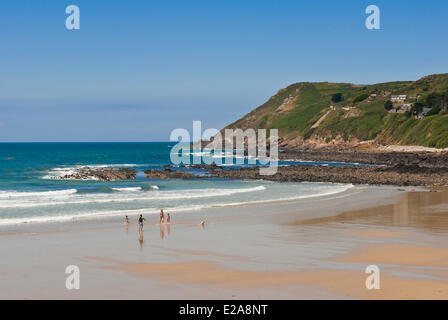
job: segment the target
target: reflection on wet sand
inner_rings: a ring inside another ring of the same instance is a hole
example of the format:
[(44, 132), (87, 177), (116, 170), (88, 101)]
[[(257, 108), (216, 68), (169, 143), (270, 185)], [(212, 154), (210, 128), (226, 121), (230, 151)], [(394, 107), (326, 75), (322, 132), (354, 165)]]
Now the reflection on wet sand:
[(359, 210), (349, 211), (334, 217), (328, 217), (290, 223), (289, 225), (305, 225), (328, 222), (354, 223), (389, 227), (391, 226), (410, 227), (422, 229), (433, 232), (448, 232), (448, 190), (444, 189), (437, 192), (423, 191), (404, 193), (402, 197), (396, 204), (379, 206), (372, 208), (368, 208)]
[(439, 192), (416, 192), (408, 193), (403, 197), (401, 201), (394, 206), (394, 219), (393, 224), (403, 226), (419, 227), (434, 232), (444, 232), (448, 231), (448, 192), (447, 190)]
[[(381, 209), (378, 213), (378, 208), (371, 210), (365, 210), (374, 215), (363, 215), (362, 222), (377, 225), (392, 225), (397, 226), (418, 228), (433, 232), (444, 232), (448, 231), (448, 208), (447, 204), (448, 196), (448, 190), (437, 192), (411, 192), (404, 194), (401, 200), (394, 205)], [(438, 208), (441, 210), (434, 210)]]
[(139, 241), (140, 249), (141, 249), (143, 248), (144, 240), (143, 232), (140, 232), (139, 235)]
[(160, 226), (160, 237), (163, 241), (165, 235), (164, 228), (164, 224), (161, 223)]

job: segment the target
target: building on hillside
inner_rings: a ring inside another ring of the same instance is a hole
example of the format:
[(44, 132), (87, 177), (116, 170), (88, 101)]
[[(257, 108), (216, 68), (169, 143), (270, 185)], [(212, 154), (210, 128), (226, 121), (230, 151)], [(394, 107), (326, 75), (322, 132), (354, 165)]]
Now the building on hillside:
[(377, 94), (376, 93), (372, 93), (371, 95), (370, 93), (369, 100), (371, 101), (376, 99), (377, 98)]
[(406, 100), (407, 96), (405, 95), (392, 95), (391, 98), (392, 101), (397, 102), (404, 102)]

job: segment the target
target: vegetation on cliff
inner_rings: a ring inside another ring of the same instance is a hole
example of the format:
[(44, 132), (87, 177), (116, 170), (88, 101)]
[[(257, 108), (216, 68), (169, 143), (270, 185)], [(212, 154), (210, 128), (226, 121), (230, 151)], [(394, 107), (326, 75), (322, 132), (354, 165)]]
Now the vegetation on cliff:
[(370, 85), (358, 85), (346, 83), (295, 83), (281, 90), (262, 105), (227, 127), (244, 129), (251, 128), (278, 129), (284, 145), (294, 146), (307, 141), (318, 141), (322, 143), (341, 142), (358, 142), (370, 140), (380, 144), (419, 145), (429, 147), (443, 148), (448, 147), (448, 74), (438, 74), (427, 76), (414, 82), (408, 81), (393, 82)]

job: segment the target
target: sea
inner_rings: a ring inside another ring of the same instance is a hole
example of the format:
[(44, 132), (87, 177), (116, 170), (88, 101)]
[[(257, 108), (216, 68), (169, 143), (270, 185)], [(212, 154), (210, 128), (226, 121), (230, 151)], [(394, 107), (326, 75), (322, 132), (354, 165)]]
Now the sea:
[[(158, 215), (160, 208), (172, 213), (187, 214), (193, 211), (209, 208), (310, 198), (340, 193), (354, 187), (347, 184), (313, 183), (283, 183), (260, 180), (236, 180), (213, 178), (187, 180), (171, 179), (173, 180), (147, 179), (143, 171), (147, 169), (159, 169), (171, 164), (170, 152), (175, 143), (165, 142), (131, 143), (0, 143), (0, 227), (13, 225), (47, 223), (60, 223), (68, 221), (106, 219), (104, 218), (143, 215)], [(114, 181), (110, 182), (94, 180), (60, 180), (59, 177), (72, 173), (84, 166), (100, 168), (133, 168), (138, 172), (135, 180)], [(359, 165), (334, 162), (314, 162), (291, 159), (287, 161), (279, 161), (279, 166), (310, 164), (324, 166)], [(186, 170), (199, 175), (205, 175), (201, 170), (180, 166), (175, 170)], [(203, 151), (203, 157), (233, 157), (225, 153), (211, 155)], [(246, 160), (244, 164), (234, 164), (234, 166), (249, 166)]]

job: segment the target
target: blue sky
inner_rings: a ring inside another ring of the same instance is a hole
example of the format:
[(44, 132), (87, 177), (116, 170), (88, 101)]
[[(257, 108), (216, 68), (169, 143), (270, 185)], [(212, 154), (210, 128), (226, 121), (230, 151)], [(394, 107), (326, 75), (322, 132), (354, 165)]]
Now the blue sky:
[[(448, 72), (448, 18), (448, 0), (407, 1), (319, 0), (276, 0), (138, 1), (60, 0), (48, 1), (0, 0), (0, 141), (168, 141), (171, 130), (181, 127), (191, 130), (192, 120), (203, 120), (203, 127), (220, 128), (242, 116), (265, 101), (282, 87), (299, 81), (318, 81), (372, 83), (399, 80), (414, 80), (428, 74)], [(365, 9), (371, 3), (381, 8), (381, 30), (366, 30), (365, 25)], [(72, 4), (80, 7), (81, 29), (69, 31), (65, 27), (65, 7)]]

